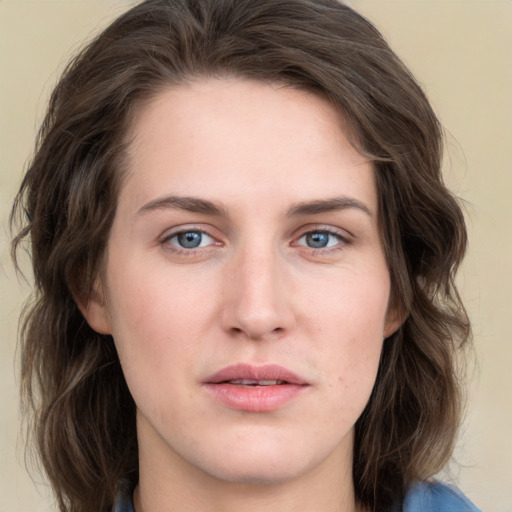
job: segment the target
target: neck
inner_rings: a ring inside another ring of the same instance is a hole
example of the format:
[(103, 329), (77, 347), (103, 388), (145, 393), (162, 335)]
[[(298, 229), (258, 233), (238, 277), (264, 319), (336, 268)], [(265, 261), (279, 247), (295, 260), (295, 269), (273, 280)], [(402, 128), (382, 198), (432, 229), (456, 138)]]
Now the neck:
[(353, 489), (337, 485), (327, 485), (325, 480), (314, 481), (310, 478), (303, 478), (282, 484), (264, 485), (236, 484), (223, 482), (215, 479), (207, 485), (202, 486), (192, 485), (188, 482), (182, 482), (179, 478), (169, 481), (167, 486), (164, 482), (149, 484), (141, 472), (141, 479), (134, 493), (135, 512), (195, 512), (199, 510), (207, 510), (213, 512), (260, 512), (277, 509), (281, 512), (290, 512), (300, 510), (304, 512), (363, 512), (356, 506)]
[[(300, 511), (305, 512), (364, 512), (356, 505), (352, 475), (352, 450), (338, 450), (306, 472), (285, 481), (268, 483), (237, 483), (225, 481), (208, 474), (185, 461), (174, 453), (146, 451), (144, 442), (139, 443), (139, 483), (134, 494), (135, 512), (197, 512), (197, 510), (207, 510), (211, 512), (261, 512), (275, 509), (284, 512)], [(352, 436), (348, 441), (352, 444)]]

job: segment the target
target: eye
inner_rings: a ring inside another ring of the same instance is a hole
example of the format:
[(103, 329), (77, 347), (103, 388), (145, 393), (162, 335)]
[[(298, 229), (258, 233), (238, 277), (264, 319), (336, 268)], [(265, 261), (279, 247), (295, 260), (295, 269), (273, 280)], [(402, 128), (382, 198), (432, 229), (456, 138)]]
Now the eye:
[(313, 249), (318, 249), (331, 248), (336, 246), (340, 244), (344, 239), (339, 234), (326, 230), (318, 230), (316, 231), (311, 231), (301, 236), (297, 241), (297, 245), (309, 247)]
[(199, 230), (185, 230), (173, 234), (166, 238), (165, 242), (179, 249), (187, 249), (189, 250), (204, 247), (213, 244), (214, 240), (211, 236), (204, 232)]

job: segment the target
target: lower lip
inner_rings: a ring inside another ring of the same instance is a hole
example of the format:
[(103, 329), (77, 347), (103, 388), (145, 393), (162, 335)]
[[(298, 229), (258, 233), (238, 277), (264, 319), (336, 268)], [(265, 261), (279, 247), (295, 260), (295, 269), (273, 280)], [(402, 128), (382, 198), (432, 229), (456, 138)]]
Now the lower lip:
[(249, 412), (270, 412), (278, 409), (290, 402), (308, 387), (304, 385), (289, 384), (285, 384), (270, 386), (244, 386), (225, 383), (213, 384), (205, 384), (205, 388), (217, 400), (231, 408)]

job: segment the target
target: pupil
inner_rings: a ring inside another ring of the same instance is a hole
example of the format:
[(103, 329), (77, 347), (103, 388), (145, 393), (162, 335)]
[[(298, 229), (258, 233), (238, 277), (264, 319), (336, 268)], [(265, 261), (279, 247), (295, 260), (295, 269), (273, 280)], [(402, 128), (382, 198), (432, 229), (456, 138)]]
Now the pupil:
[(315, 232), (317, 233), (311, 233), (306, 236), (307, 245), (313, 248), (323, 248), (327, 246), (328, 242), (328, 233)]
[(195, 248), (199, 246), (201, 242), (202, 238), (201, 233), (195, 232), (186, 232), (178, 234), (178, 241), (181, 246), (185, 248)]

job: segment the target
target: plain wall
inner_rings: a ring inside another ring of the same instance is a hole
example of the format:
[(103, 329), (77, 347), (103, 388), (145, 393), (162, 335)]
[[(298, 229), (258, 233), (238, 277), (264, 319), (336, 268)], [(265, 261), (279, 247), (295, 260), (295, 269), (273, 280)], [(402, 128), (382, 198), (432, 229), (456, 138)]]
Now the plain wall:
[[(446, 182), (465, 201), (471, 248), (459, 276), (462, 293), (473, 322), (477, 364), (473, 370), (468, 401), (468, 413), (456, 452), (457, 462), (450, 467), (459, 487), (485, 512), (512, 512), (512, 320), (512, 2), (508, 0), (352, 0), (351, 4), (374, 22), (424, 86), (447, 131)], [(15, 278), (9, 256), (8, 213), (34, 142), (35, 133), (42, 117), (49, 92), (68, 58), (83, 42), (131, 4), (126, 0), (0, 0), (0, 275), (0, 512), (38, 512), (56, 510), (44, 485), (36, 487), (24, 469), (23, 445), (20, 439), (17, 387), (16, 344), (17, 318), (31, 287)], [(35, 481), (44, 480), (34, 472)]]

